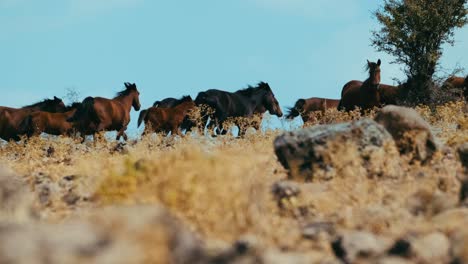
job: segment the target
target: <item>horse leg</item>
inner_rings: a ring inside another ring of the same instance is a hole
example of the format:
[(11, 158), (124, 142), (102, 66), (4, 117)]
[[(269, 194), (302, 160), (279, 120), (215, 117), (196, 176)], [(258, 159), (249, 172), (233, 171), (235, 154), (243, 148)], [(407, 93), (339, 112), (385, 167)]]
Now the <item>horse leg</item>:
[(118, 132), (116, 138), (117, 141), (119, 141), (121, 137), (123, 137), (125, 142), (126, 140), (127, 142), (128, 137), (125, 132), (127, 128), (127, 126), (125, 126), (121, 128)]

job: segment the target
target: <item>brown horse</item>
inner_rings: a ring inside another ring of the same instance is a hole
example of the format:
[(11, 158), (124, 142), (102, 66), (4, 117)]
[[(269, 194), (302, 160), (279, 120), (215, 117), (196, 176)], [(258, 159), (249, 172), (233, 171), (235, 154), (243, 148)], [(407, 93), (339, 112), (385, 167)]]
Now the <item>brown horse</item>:
[(466, 78), (454, 76), (450, 76), (443, 84), (442, 86), (444, 87), (451, 88), (461, 88), (465, 87), (465, 80)]
[(28, 136), (37, 136), (42, 133), (46, 133), (52, 135), (66, 135), (68, 136), (72, 134), (74, 130), (73, 127), (73, 123), (66, 121), (73, 116), (79, 107), (81, 107), (81, 103), (74, 103), (69, 107), (67, 107), (67, 111), (63, 113), (53, 113), (41, 111), (37, 111), (32, 113), (22, 122), (21, 126), (24, 131), (26, 131)]
[(189, 113), (189, 111), (196, 107), (195, 103), (190, 96), (186, 96), (179, 100), (179, 104), (173, 107), (166, 108), (156, 107), (152, 107), (146, 110), (141, 111), (138, 120), (138, 128), (144, 120), (145, 125), (145, 129), (142, 135), (152, 132), (160, 133), (159, 132), (167, 133), (171, 132), (173, 136), (174, 135), (181, 135), (180, 131), (180, 127), (182, 123)]
[(130, 113), (132, 105), (136, 111), (139, 111), (141, 106), (139, 100), (139, 92), (135, 84), (125, 83), (126, 89), (118, 93), (116, 97), (112, 99), (110, 99), (99, 97), (88, 97), (83, 100), (82, 105), (68, 121), (74, 123), (74, 128), (83, 135), (83, 140), (84, 141), (84, 135), (95, 134), (104, 131), (117, 131), (117, 135), (116, 140), (120, 140), (122, 136), (126, 141), (128, 138), (125, 132), (130, 121)]
[(343, 88), (342, 93), (342, 97), (339, 104), (339, 109), (343, 109), (347, 111), (354, 110), (355, 107), (360, 107), (363, 111), (381, 105), (379, 90), (381, 71), (380, 67), (381, 63), (380, 58), (376, 63), (367, 61), (366, 67), (369, 72), (369, 77), (362, 84), (358, 81), (352, 81), (347, 83)]
[(1, 138), (7, 141), (12, 140), (16, 141), (20, 140), (20, 136), (25, 135), (27, 131), (24, 131), (21, 127), (22, 122), (27, 118), (29, 114), (35, 111), (44, 111), (56, 113), (65, 111), (65, 106), (62, 100), (56, 97), (53, 99), (46, 99), (43, 101), (17, 109), (17, 108), (4, 107), (0, 107), (0, 138)]
[(296, 101), (294, 107), (290, 108), (288, 113), (286, 117), (288, 119), (292, 119), (300, 115), (304, 123), (308, 122), (310, 118), (310, 113), (317, 111), (324, 113), (327, 109), (337, 109), (339, 104), (340, 100), (333, 99), (321, 98), (312, 97), (307, 99), (300, 99)]

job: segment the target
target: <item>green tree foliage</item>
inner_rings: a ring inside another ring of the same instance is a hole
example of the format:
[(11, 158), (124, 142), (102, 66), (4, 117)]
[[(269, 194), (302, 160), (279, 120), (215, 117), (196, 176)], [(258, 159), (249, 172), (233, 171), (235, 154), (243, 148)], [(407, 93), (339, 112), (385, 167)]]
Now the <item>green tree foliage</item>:
[(384, 5), (375, 12), (375, 16), (382, 27), (378, 30), (374, 31), (371, 40), (373, 45), (378, 51), (382, 51), (391, 55), (396, 59), (392, 62), (405, 65), (405, 72), (408, 77), (408, 82), (411, 90), (417, 90), (418, 96), (428, 97), (432, 78), (438, 66), (438, 62), (442, 55), (442, 45), (447, 44), (454, 45), (454, 32), (456, 28), (460, 28), (467, 24), (467, 9), (466, 5), (468, 0), (384, 0)]

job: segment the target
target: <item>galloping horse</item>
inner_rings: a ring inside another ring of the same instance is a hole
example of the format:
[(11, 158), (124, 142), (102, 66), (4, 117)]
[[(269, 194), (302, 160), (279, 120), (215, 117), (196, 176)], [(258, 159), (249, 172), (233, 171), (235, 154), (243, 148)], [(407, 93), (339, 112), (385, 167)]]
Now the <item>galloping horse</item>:
[(0, 138), (1, 138), (7, 141), (12, 140), (19, 141), (21, 135), (25, 135), (27, 131), (20, 129), (21, 124), (25, 118), (27, 118), (29, 114), (35, 111), (44, 111), (56, 113), (65, 111), (65, 106), (63, 102), (60, 98), (54, 97), (54, 99), (46, 99), (40, 102), (20, 108), (0, 107)]
[[(213, 114), (209, 116), (211, 119), (208, 127), (210, 130), (214, 128), (219, 132), (223, 129), (223, 124), (228, 118), (243, 117), (252, 117), (257, 112), (261, 111), (265, 112), (267, 110), (272, 114), (281, 117), (283, 114), (279, 105), (268, 83), (261, 82), (255, 87), (248, 86), (250, 87), (233, 93), (215, 89), (211, 89), (204, 92), (200, 92), (196, 98), (195, 102), (197, 106), (206, 105), (214, 110)], [(208, 118), (206, 114), (203, 114), (204, 120), (206, 124)]]
[(196, 107), (195, 103), (190, 96), (184, 96), (182, 99), (178, 100), (178, 104), (173, 107), (162, 108), (164, 107), (152, 107), (146, 110), (141, 111), (138, 120), (138, 128), (144, 120), (145, 125), (145, 129), (142, 135), (152, 132), (160, 133), (159, 132), (167, 133), (172, 132), (172, 135), (180, 135), (180, 127), (182, 123), (187, 116), (190, 110)]
[(380, 67), (381, 63), (380, 58), (376, 63), (367, 61), (366, 67), (369, 72), (369, 77), (362, 83), (359, 81), (351, 81), (346, 84), (343, 88), (342, 93), (342, 97), (339, 104), (339, 109), (343, 108), (347, 111), (354, 110), (355, 107), (359, 107), (363, 110), (365, 110), (381, 105), (380, 98), (379, 90), (381, 71)]
[(295, 106), (289, 109), (289, 112), (286, 117), (288, 119), (292, 119), (300, 115), (301, 115), (302, 119), (304, 123), (308, 122), (310, 118), (309, 114), (312, 112), (319, 111), (323, 113), (328, 109), (337, 109), (339, 104), (340, 100), (333, 99), (321, 98), (312, 97), (307, 99), (300, 99), (296, 101)]
[(113, 99), (108, 99), (100, 97), (88, 97), (83, 100), (82, 105), (68, 121), (74, 123), (74, 127), (83, 135), (83, 142), (84, 140), (84, 135), (91, 134), (95, 134), (102, 131), (118, 131), (116, 139), (119, 140), (123, 136), (124, 140), (127, 140), (128, 138), (125, 132), (130, 121), (130, 113), (132, 105), (136, 111), (140, 111), (139, 92), (135, 84), (125, 83), (126, 89), (117, 93), (117, 96)]
[(62, 113), (53, 113), (42, 111), (37, 111), (32, 113), (22, 122), (21, 127), (25, 132), (26, 130), (28, 136), (36, 136), (42, 133), (46, 133), (52, 135), (71, 135), (73, 131), (73, 123), (66, 121), (74, 115), (77, 109), (81, 107), (81, 103), (73, 103), (71, 106), (66, 108), (66, 112)]
[(170, 97), (171, 98), (166, 98), (160, 101), (156, 101), (154, 102), (153, 107), (157, 107), (166, 108), (177, 106), (179, 104), (184, 102), (182, 100), (186, 98), (184, 96), (182, 99), (178, 99)]

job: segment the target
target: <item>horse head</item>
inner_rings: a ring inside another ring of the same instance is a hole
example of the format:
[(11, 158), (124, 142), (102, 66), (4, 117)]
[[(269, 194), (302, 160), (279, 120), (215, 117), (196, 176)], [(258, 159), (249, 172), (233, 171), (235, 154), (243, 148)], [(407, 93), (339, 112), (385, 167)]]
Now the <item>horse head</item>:
[(268, 83), (261, 82), (258, 87), (262, 89), (266, 92), (263, 98), (263, 102), (262, 103), (264, 107), (268, 110), (270, 114), (275, 115), (282, 118), (283, 114), (281, 108), (270, 87)]
[(369, 71), (369, 80), (370, 80), (372, 85), (379, 85), (381, 80), (381, 71), (380, 64), (381, 66), (381, 61), (382, 60), (378, 59), (377, 63), (368, 61), (367, 59), (367, 68)]
[(135, 83), (130, 83), (126, 82), (125, 85), (127, 94), (132, 96), (132, 107), (133, 107), (135, 111), (139, 111), (141, 109), (141, 105), (139, 100), (139, 96), (140, 94), (137, 88)]

